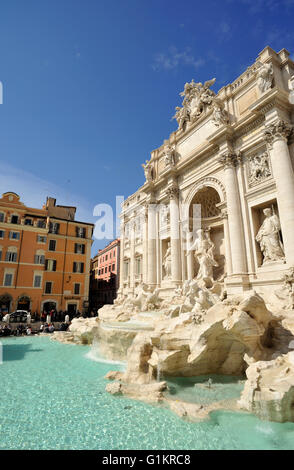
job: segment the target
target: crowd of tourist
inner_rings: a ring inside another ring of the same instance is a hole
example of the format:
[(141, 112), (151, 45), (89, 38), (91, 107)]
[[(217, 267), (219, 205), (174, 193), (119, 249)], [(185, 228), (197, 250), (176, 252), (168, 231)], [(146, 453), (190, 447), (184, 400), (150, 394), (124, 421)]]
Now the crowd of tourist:
[(27, 335), (27, 336), (35, 334), (44, 333), (52, 333), (55, 331), (67, 331), (67, 330), (71, 322), (64, 322), (56, 326), (52, 323), (41, 323), (40, 327), (35, 329), (29, 324), (19, 324), (14, 328), (9, 324), (0, 325), (0, 337), (13, 336), (18, 336)]

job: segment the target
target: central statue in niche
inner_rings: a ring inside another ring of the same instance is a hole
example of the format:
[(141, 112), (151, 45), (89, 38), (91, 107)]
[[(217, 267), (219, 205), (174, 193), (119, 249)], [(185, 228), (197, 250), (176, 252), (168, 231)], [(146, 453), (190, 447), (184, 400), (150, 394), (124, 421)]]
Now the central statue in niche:
[(199, 265), (199, 267), (197, 275), (196, 280), (202, 281), (206, 287), (211, 287), (214, 281), (213, 276), (213, 267), (219, 266), (214, 257), (214, 252), (215, 246), (211, 239), (210, 240), (209, 230), (205, 231), (202, 228), (197, 231), (197, 238), (187, 252), (187, 254), (193, 250), (195, 258)]

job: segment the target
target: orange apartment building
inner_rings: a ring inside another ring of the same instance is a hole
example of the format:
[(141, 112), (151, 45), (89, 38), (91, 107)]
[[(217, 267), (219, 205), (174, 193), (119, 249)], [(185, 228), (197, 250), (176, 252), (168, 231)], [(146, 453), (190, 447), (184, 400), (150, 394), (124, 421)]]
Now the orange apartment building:
[(81, 312), (88, 310), (89, 304), (89, 285), (91, 252), (93, 224), (75, 221), (76, 207), (58, 206), (54, 198), (48, 198), (42, 209), (30, 208), (24, 205), (17, 194), (7, 191), (0, 199), (0, 309), (2, 313), (22, 309), (34, 312), (50, 311), (52, 309), (74, 312), (79, 310)]
[(117, 292), (119, 285), (120, 255), (120, 239), (115, 239), (104, 248), (99, 250), (96, 256), (91, 261), (91, 272), (90, 295), (90, 299), (91, 309), (96, 310), (107, 304), (112, 304), (117, 295)]

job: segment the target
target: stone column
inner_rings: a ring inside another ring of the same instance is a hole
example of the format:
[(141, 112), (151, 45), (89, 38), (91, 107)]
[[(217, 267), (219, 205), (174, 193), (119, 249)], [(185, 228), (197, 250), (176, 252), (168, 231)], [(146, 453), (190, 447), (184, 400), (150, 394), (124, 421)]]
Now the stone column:
[(170, 199), (170, 224), (171, 246), (171, 281), (176, 285), (180, 283), (182, 278), (181, 274), (181, 257), (180, 242), (179, 219), (179, 208), (178, 197), (179, 191), (176, 186), (173, 186), (169, 188), (168, 187), (167, 192)]
[(192, 251), (188, 251), (192, 245), (193, 243), (193, 232), (186, 231), (187, 243), (187, 278), (188, 280), (192, 280), (194, 277), (194, 255)]
[(122, 221), (121, 220), (120, 231), (120, 252), (119, 250), (120, 255), (119, 266), (119, 292), (122, 292), (124, 284), (124, 238), (124, 231), (125, 227)]
[(156, 240), (157, 236), (156, 231), (156, 218), (157, 208), (156, 204), (149, 204), (148, 209), (148, 283), (151, 287), (155, 287), (157, 283), (157, 276), (156, 255)]
[(226, 209), (223, 209), (221, 212), (223, 220), (224, 226), (224, 234), (225, 250), (226, 268), (226, 272), (228, 276), (232, 274), (232, 266), (231, 253), (230, 238), (228, 222), (228, 214)]
[(143, 218), (143, 252), (142, 261), (143, 267), (142, 265), (143, 281), (144, 283), (148, 283), (148, 207), (147, 205), (144, 209)]
[(134, 290), (135, 284), (135, 220), (131, 220), (130, 225), (130, 274), (130, 288)]
[(232, 274), (243, 274), (247, 271), (246, 267), (245, 248), (242, 217), (239, 192), (235, 166), (237, 162), (237, 158), (235, 154), (227, 152), (220, 157), (220, 161), (224, 164), (225, 181), (227, 200), (227, 207), (231, 252), (232, 270)]
[(294, 175), (293, 168), (287, 142), (290, 135), (293, 130), (293, 126), (282, 120), (279, 120), (265, 128), (264, 135), (267, 142), (272, 164), (273, 175), (276, 185), (278, 207), (284, 246), (285, 251), (286, 261), (289, 265), (294, 265)]

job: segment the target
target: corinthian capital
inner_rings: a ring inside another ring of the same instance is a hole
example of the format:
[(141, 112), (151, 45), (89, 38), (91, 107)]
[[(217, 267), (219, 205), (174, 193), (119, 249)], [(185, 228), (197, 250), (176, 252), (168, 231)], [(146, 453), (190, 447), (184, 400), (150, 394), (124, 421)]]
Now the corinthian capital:
[(231, 152), (226, 152), (219, 157), (219, 162), (224, 165), (225, 168), (228, 168), (236, 166), (238, 160), (236, 154)]
[(281, 139), (286, 140), (288, 139), (293, 129), (292, 125), (282, 120), (279, 120), (274, 123), (267, 126), (264, 131), (264, 137), (268, 144), (272, 145), (274, 141)]
[(169, 198), (170, 199), (174, 199), (178, 198), (179, 194), (179, 188), (176, 186), (172, 186), (168, 188), (167, 187), (166, 193)]

